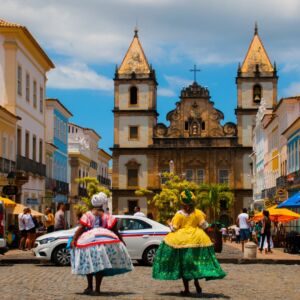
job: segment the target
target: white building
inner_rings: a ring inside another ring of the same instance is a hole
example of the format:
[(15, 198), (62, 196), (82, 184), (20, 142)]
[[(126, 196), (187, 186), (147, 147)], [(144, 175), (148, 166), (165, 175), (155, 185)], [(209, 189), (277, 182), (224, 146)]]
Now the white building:
[(17, 200), (27, 205), (37, 206), (42, 204), (45, 193), (45, 175), (46, 171), (45, 164), (45, 115), (44, 98), (47, 78), (46, 73), (55, 66), (31, 34), (26, 27), (16, 24), (0, 20), (0, 105), (21, 118), (17, 123), (17, 146), (15, 144), (17, 156), (17, 170), (25, 171), (28, 175), (28, 182), (22, 186), (22, 190)]

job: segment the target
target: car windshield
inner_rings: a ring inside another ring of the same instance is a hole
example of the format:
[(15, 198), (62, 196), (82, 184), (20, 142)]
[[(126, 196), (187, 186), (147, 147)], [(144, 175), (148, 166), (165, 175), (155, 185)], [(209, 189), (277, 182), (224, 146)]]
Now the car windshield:
[(118, 219), (118, 228), (120, 231), (129, 230), (139, 230), (152, 228), (152, 226), (146, 222), (138, 219), (125, 218), (123, 219), (119, 218), (121, 219)]

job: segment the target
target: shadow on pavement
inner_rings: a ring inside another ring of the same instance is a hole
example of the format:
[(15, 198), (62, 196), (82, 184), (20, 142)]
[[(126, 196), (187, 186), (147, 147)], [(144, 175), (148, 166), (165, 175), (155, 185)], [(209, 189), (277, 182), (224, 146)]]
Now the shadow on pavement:
[[(109, 297), (126, 296), (135, 295), (135, 293), (127, 292), (115, 292), (111, 291), (113, 292), (101, 292), (99, 296), (96, 297)], [(86, 295), (83, 293), (74, 293), (77, 295)], [(93, 297), (95, 297), (94, 295)]]
[[(184, 296), (186, 298), (197, 298), (208, 299), (212, 298), (217, 299), (232, 299), (228, 296), (223, 294), (209, 293), (195, 294), (197, 293), (192, 293), (188, 296)], [(179, 293), (172, 292), (169, 292), (165, 293), (159, 293), (158, 295), (162, 296), (166, 296), (177, 297), (183, 298), (184, 297)]]

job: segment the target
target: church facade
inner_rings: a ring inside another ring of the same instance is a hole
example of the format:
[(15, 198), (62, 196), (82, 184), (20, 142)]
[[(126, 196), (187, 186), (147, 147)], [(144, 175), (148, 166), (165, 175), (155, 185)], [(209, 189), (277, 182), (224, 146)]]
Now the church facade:
[(154, 209), (148, 206), (146, 197), (137, 197), (134, 192), (139, 188), (145, 188), (159, 193), (163, 179), (161, 175), (167, 171), (171, 171), (189, 180), (199, 183), (227, 183), (233, 191), (236, 199), (234, 207), (229, 212), (225, 205), (222, 209), (220, 217), (224, 222), (232, 222), (243, 207), (249, 207), (252, 201), (251, 172), (252, 132), (255, 118), (262, 97), (271, 108), (276, 104), (277, 92), (277, 80), (276, 67), (272, 65), (265, 50), (256, 28), (255, 32), (243, 64), (239, 65), (236, 79), (237, 89), (237, 104), (236, 108), (237, 124), (229, 122), (223, 125), (224, 114), (214, 106), (208, 89), (195, 81), (188, 86), (183, 88), (176, 106), (166, 116), (169, 125), (157, 122), (157, 83), (154, 69), (148, 63), (136, 30), (131, 44), (120, 66), (115, 69), (114, 119), (113, 174), (112, 181), (114, 213), (132, 212), (134, 206), (138, 205), (146, 213)]

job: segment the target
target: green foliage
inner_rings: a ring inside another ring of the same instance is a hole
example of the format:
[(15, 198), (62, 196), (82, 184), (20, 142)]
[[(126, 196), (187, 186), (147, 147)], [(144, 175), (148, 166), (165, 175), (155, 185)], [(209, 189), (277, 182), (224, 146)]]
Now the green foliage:
[(227, 207), (229, 208), (233, 205), (235, 200), (234, 196), (227, 184), (218, 184), (215, 183), (211, 184), (201, 184), (198, 188), (198, 195), (200, 202), (200, 207), (205, 208), (210, 208), (213, 214), (213, 222), (217, 221), (216, 220), (216, 216), (220, 213), (220, 204), (222, 200), (226, 201)]
[(80, 178), (76, 179), (76, 182), (80, 184), (84, 184), (85, 187), (86, 185), (87, 193), (87, 197), (83, 197), (81, 198), (82, 204), (77, 204), (74, 206), (77, 211), (83, 213), (87, 211), (92, 208), (91, 200), (93, 195), (98, 193), (100, 192), (104, 192), (109, 198), (111, 195), (110, 191), (106, 188), (100, 185), (99, 181), (96, 178), (92, 177), (86, 177), (84, 178)]
[[(205, 211), (212, 209), (214, 222), (216, 217), (220, 212), (220, 200), (225, 200), (229, 208), (234, 202), (234, 194), (232, 193), (227, 185), (219, 184), (203, 184), (199, 185), (194, 182), (187, 181), (172, 173), (163, 173), (162, 176), (166, 180), (164, 184), (162, 184), (162, 189), (160, 193), (155, 194), (153, 198), (149, 202), (157, 209), (158, 221), (163, 223), (167, 223), (181, 207), (180, 195), (185, 189), (189, 189), (194, 193), (196, 198), (195, 203), (195, 207)], [(151, 191), (145, 189), (141, 189), (135, 192), (137, 196), (144, 196), (149, 195)]]

